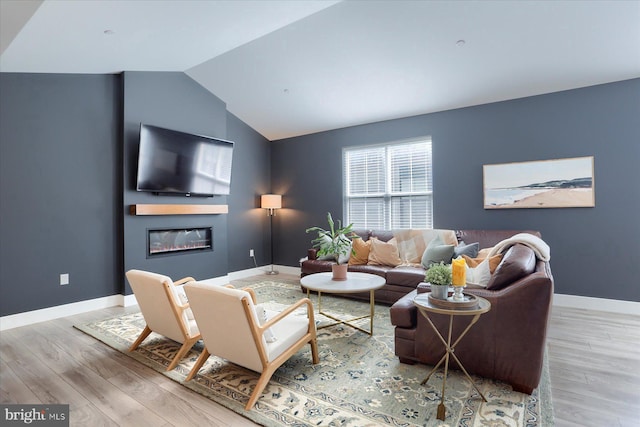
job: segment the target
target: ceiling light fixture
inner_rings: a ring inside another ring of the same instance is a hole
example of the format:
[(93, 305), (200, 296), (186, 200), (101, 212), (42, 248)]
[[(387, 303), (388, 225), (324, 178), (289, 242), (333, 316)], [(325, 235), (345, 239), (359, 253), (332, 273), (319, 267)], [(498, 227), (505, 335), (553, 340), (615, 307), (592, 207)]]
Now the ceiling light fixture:
[(463, 47), (465, 44), (466, 43), (465, 40), (461, 39), (456, 42), (456, 46), (461, 47)]
[(106, 35), (114, 35), (115, 33), (114, 31), (110, 29), (107, 29), (102, 32)]

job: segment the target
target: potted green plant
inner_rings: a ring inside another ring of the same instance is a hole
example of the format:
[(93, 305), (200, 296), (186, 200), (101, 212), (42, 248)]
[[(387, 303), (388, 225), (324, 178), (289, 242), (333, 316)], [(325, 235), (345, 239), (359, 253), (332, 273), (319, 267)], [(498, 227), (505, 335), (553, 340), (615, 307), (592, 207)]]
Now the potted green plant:
[(352, 234), (353, 223), (343, 227), (340, 220), (335, 223), (330, 213), (327, 213), (327, 220), (330, 228), (327, 230), (317, 226), (306, 229), (306, 233), (314, 232), (318, 232), (318, 237), (312, 240), (313, 247), (318, 249), (318, 256), (323, 257), (328, 256), (333, 258), (336, 263), (332, 268), (334, 280), (346, 280), (346, 275), (348, 267), (347, 262), (350, 254), (354, 252), (352, 246)]
[(447, 299), (448, 295), (448, 289), (452, 282), (452, 274), (451, 265), (441, 262), (437, 264), (432, 264), (425, 274), (425, 281), (430, 284), (431, 294), (434, 298), (443, 299)]

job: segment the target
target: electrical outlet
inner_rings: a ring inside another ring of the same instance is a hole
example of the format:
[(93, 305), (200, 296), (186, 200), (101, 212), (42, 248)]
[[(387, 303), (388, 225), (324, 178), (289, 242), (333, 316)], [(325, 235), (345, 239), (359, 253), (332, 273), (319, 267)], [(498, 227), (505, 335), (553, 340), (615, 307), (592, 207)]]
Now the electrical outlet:
[(254, 257), (254, 249), (250, 249), (249, 254), (250, 257)]
[(60, 285), (68, 285), (69, 283), (69, 274), (67, 273), (63, 274), (60, 274)]

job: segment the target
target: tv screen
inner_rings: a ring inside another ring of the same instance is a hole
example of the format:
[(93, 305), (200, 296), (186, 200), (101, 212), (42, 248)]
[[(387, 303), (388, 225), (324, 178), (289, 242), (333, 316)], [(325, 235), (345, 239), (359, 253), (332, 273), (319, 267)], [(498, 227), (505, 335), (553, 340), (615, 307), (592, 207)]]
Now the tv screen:
[(140, 135), (137, 180), (137, 190), (158, 193), (200, 196), (229, 195), (230, 189), (233, 143), (229, 141), (162, 128), (145, 124), (140, 124)]

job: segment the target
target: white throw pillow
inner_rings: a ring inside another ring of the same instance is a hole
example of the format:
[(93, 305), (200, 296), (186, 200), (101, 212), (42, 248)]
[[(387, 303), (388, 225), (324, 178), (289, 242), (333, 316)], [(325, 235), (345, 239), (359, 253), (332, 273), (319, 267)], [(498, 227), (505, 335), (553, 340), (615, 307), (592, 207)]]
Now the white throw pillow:
[(475, 268), (467, 266), (466, 271), (466, 280), (468, 284), (473, 284), (481, 286), (486, 287), (491, 277), (490, 267), (489, 262), (489, 258), (487, 258), (480, 263)]
[[(265, 324), (269, 319), (267, 318), (267, 314), (266, 310), (262, 304), (257, 304), (255, 308), (256, 315), (261, 326)], [(271, 329), (272, 328), (267, 328), (264, 333), (264, 337), (267, 343), (272, 343), (277, 341), (277, 338)]]

